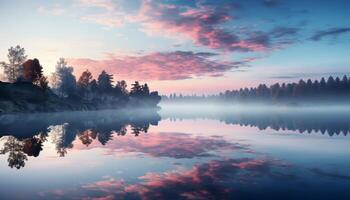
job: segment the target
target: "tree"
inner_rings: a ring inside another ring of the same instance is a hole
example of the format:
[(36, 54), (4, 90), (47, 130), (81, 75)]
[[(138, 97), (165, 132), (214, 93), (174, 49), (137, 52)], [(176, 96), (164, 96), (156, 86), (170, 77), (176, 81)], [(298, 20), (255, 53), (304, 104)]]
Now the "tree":
[(89, 83), (89, 87), (92, 93), (93, 92), (94, 93), (98, 91), (98, 85), (96, 80), (94, 79)]
[(118, 81), (115, 87), (120, 89), (121, 93), (124, 95), (126, 95), (128, 93), (127, 88), (127, 84), (125, 80), (121, 80), (123, 81)]
[[(145, 96), (149, 96), (150, 91), (148, 86), (146, 82), (142, 87), (141, 85), (141, 90), (143, 95)], [(182, 98), (182, 94), (180, 97)]]
[(328, 89), (332, 90), (335, 85), (335, 81), (333, 77), (331, 76), (330, 76), (327, 81), (327, 85)]
[(1, 62), (0, 65), (4, 70), (4, 72), (9, 82), (15, 82), (23, 73), (22, 66), (21, 66), (26, 59), (27, 57), (27, 55), (25, 55), (25, 49), (20, 47), (18, 44), (16, 47), (10, 47), (10, 49), (8, 49), (8, 57), (9, 63)]
[(39, 81), (39, 85), (42, 89), (46, 91), (49, 87), (48, 85), (49, 83), (47, 79), (47, 77), (43, 76), (42, 76)]
[(320, 88), (320, 84), (318, 80), (315, 80), (312, 85), (312, 89), (313, 95), (318, 96), (319, 94)]
[(76, 80), (74, 75), (73, 74), (73, 67), (69, 67), (64, 59), (65, 58), (60, 58), (56, 65), (56, 70), (54, 74), (53, 75), (52, 80), (53, 82), (52, 87), (56, 93), (62, 97), (68, 97), (73, 95), (76, 90)]
[(341, 86), (343, 90), (346, 90), (350, 88), (348, 86), (350, 85), (348, 84), (349, 82), (349, 80), (347, 76), (345, 74), (342, 79), (341, 84), (343, 86)]
[(98, 87), (100, 92), (105, 93), (106, 93), (110, 92), (113, 87), (112, 85), (113, 79), (113, 75), (108, 74), (107, 72), (103, 70), (99, 76), (98, 77), (98, 82), (97, 80)]
[(77, 83), (78, 87), (87, 89), (89, 85), (91, 80), (92, 80), (92, 76), (91, 72), (90, 72), (87, 70), (83, 72), (79, 79)]
[[(133, 83), (132, 86), (130, 93), (132, 96), (139, 96), (142, 92), (142, 88), (138, 81), (135, 81), (134, 85)], [(174, 99), (176, 97), (174, 93), (174, 97), (173, 95)]]
[(78, 81), (77, 84), (78, 89), (80, 93), (83, 97), (84, 98), (88, 98), (90, 92), (90, 84), (92, 77), (92, 73), (87, 70), (83, 72)]
[(321, 95), (325, 94), (327, 88), (327, 84), (325, 80), (326, 79), (322, 77), (320, 81), (319, 87), (320, 89), (320, 93)]
[(40, 85), (40, 80), (43, 75), (43, 70), (42, 72), (43, 67), (40, 64), (39, 60), (35, 58), (36, 59), (30, 60), (32, 59), (27, 60), (26, 62), (22, 64), (23, 70), (23, 74), (22, 78), (26, 81), (29, 81), (37, 85)]

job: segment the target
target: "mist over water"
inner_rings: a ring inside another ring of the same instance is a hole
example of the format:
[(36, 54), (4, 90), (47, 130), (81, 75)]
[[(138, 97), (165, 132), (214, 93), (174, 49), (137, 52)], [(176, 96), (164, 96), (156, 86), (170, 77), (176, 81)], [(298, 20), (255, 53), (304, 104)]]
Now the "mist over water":
[[(0, 116), (0, 172), (2, 197), (9, 199), (91, 199), (95, 198), (118, 199), (234, 199), (349, 199), (347, 190), (350, 186), (349, 158), (350, 106), (281, 106), (239, 105), (228, 106), (212, 104), (161, 104), (161, 109), (138, 109), (29, 114), (9, 114)], [(19, 193), (13, 192), (12, 187), (28, 188)]]

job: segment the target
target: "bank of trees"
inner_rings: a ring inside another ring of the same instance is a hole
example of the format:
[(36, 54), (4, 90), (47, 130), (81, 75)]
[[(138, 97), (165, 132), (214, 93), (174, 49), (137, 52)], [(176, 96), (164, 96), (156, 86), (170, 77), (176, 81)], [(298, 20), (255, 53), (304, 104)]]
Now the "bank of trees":
[(194, 95), (190, 96), (186, 96), (179, 94), (172, 94), (169, 96), (163, 96), (163, 100), (177, 102), (186, 101), (214, 101), (237, 102), (290, 102), (288, 103), (297, 102), (316, 102), (320, 101), (325, 102), (340, 102), (338, 101), (347, 102), (350, 100), (350, 79), (345, 75), (342, 77), (335, 77), (331, 76), (317, 80), (312, 81), (311, 79), (304, 81), (303, 79), (296, 83), (278, 83), (268, 86), (265, 84), (261, 84), (257, 87), (249, 88), (242, 88), (238, 90), (228, 90), (217, 95), (201, 96)]
[(228, 100), (249, 100), (276, 101), (280, 101), (313, 100), (333, 100), (331, 101), (339, 100), (344, 100), (349, 99), (350, 95), (350, 80), (345, 74), (342, 78), (338, 77), (329, 76), (327, 79), (323, 78), (313, 81), (309, 78), (307, 81), (301, 80), (297, 83), (278, 83), (274, 84), (269, 87), (264, 84), (260, 84), (257, 88), (243, 88), (245, 89), (227, 91), (224, 93), (220, 94), (220, 98)]
[(73, 67), (68, 65), (64, 58), (59, 59), (56, 65), (55, 72), (51, 74), (50, 81), (43, 74), (43, 68), (37, 58), (27, 60), (27, 56), (24, 49), (19, 46), (8, 48), (8, 62), (0, 62), (0, 67), (2, 67), (5, 75), (9, 82), (14, 83), (30, 83), (39, 87), (46, 91), (55, 93), (59, 98), (74, 101), (78, 101), (83, 103), (98, 104), (103, 104), (112, 108), (114, 103), (120, 106), (127, 104), (151, 106), (155, 106), (161, 101), (157, 91), (151, 92), (147, 84), (141, 84), (137, 81), (133, 83), (129, 93), (127, 88), (127, 84), (125, 80), (118, 81), (114, 84), (114, 78), (112, 74), (108, 74), (104, 69), (94, 80), (92, 73), (87, 70), (82, 73), (77, 79), (75, 76)]
[(27, 82), (32, 83), (43, 88), (43, 89), (47, 89), (48, 85), (47, 77), (43, 76), (43, 68), (40, 64), (39, 60), (35, 58), (27, 60), (27, 56), (24, 49), (18, 45), (16, 47), (12, 47), (8, 49), (8, 62), (0, 62), (0, 67), (2, 67), (5, 75), (8, 81), (12, 83), (15, 82)]
[(114, 78), (112, 74), (108, 74), (104, 69), (95, 80), (92, 74), (89, 70), (85, 70), (77, 80), (73, 73), (73, 67), (68, 66), (66, 61), (62, 58), (60, 58), (56, 66), (56, 70), (51, 77), (51, 87), (54, 92), (62, 98), (75, 99), (80, 99), (86, 102), (95, 102), (111, 103), (122, 103), (141, 104), (155, 106), (159, 103), (160, 97), (156, 91), (152, 92), (151, 93), (147, 83), (141, 84), (137, 81), (133, 83), (129, 93), (127, 88), (127, 84), (125, 80), (117, 81), (114, 85)]

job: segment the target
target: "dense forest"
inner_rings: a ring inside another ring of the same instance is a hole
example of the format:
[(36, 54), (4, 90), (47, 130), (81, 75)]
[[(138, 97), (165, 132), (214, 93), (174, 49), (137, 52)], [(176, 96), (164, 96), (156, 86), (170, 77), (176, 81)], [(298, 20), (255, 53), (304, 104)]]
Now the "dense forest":
[(137, 81), (130, 85), (132, 86), (128, 92), (126, 81), (120, 80), (113, 84), (113, 75), (109, 74), (103, 70), (95, 80), (91, 73), (87, 70), (82, 73), (78, 79), (73, 75), (73, 67), (68, 65), (64, 58), (60, 58), (56, 65), (56, 69), (50, 78), (43, 75), (43, 69), (38, 59), (27, 59), (24, 48), (17, 46), (11, 47), (8, 51), (8, 62), (0, 62), (0, 67), (2, 67), (5, 75), (8, 82), (0, 82), (0, 112), (42, 111), (79, 110), (87, 110), (117, 108), (128, 106), (137, 107), (151, 107), (155, 108), (160, 101), (160, 97), (156, 91), (151, 92), (147, 84), (141, 84)]
[(331, 75), (327, 80), (323, 78), (313, 81), (309, 78), (307, 81), (301, 80), (297, 83), (277, 83), (268, 87), (266, 84), (261, 84), (257, 87), (253, 88), (242, 88), (238, 90), (228, 90), (217, 95), (201, 96), (194, 95), (188, 96), (173, 94), (169, 96), (162, 96), (162, 100), (166, 102), (178, 102), (205, 101), (235, 102), (248, 103), (246, 102), (284, 103), (330, 103), (334, 102), (341, 103), (339, 102), (346, 103), (350, 101), (350, 79), (345, 75), (341, 78), (338, 77), (334, 78)]

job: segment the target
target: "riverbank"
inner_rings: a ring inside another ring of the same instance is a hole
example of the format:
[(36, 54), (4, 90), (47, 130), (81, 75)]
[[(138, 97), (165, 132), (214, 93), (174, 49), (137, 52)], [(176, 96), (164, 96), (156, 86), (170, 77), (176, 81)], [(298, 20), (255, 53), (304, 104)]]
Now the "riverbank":
[(37, 86), (30, 83), (12, 83), (0, 82), (0, 114), (15, 113), (28, 113), (51, 112), (76, 111), (94, 110), (113, 109), (117, 109), (130, 107), (134, 108), (143, 107), (158, 109), (158, 102), (157, 98), (149, 99), (151, 98), (138, 98), (127, 96), (119, 97), (103, 96), (99, 96), (99, 98), (89, 100), (85, 100), (77, 96), (69, 98), (62, 98), (55, 94), (50, 89), (44, 90)]

